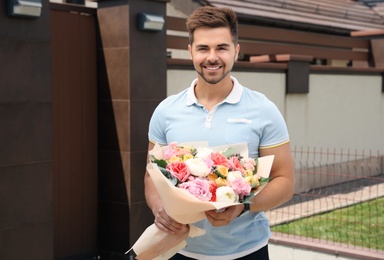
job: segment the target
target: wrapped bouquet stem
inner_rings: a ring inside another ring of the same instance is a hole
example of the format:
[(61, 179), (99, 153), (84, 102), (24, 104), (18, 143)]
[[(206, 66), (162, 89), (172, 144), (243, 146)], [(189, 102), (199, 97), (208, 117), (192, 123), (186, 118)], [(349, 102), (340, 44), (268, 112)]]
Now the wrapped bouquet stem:
[(250, 200), (259, 193), (268, 182), (274, 156), (268, 156), (257, 158), (248, 158), (247, 143), (216, 147), (208, 147), (206, 143), (200, 142), (180, 145), (175, 143), (162, 147), (156, 144), (153, 150), (149, 151), (150, 161), (147, 166), (147, 171), (151, 177), (168, 215), (180, 223), (189, 224), (189, 231), (183, 234), (169, 234), (160, 230), (153, 224), (149, 226), (127, 253), (132, 249), (136, 254), (138, 259), (168, 259), (187, 245), (185, 240), (187, 236), (194, 237), (204, 235), (205, 231), (194, 226), (192, 224), (205, 218), (205, 212), (211, 210), (218, 210), (243, 203), (252, 203)]

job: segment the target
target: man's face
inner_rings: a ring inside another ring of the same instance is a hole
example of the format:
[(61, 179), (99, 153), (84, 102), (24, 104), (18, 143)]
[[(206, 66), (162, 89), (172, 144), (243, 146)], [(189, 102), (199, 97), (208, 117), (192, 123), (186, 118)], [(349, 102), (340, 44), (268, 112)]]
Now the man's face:
[(188, 46), (188, 49), (195, 68), (197, 72), (207, 83), (214, 84), (218, 83), (229, 74), (238, 56), (239, 50), (240, 49), (239, 45), (235, 46), (232, 40), (229, 28), (221, 27), (219, 28), (199, 28), (194, 31), (194, 42)]

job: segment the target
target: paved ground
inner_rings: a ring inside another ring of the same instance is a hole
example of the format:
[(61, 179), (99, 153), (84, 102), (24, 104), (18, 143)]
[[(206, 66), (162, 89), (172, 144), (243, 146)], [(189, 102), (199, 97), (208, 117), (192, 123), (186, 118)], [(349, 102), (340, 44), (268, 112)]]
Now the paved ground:
[(382, 184), (371, 185), (355, 191), (347, 193), (342, 193), (321, 197), (317, 199), (313, 199), (304, 201), (300, 203), (296, 203), (282, 207), (266, 212), (266, 213), (271, 225), (274, 225), (317, 214), (329, 211), (351, 205), (384, 196), (384, 183), (380, 183)]

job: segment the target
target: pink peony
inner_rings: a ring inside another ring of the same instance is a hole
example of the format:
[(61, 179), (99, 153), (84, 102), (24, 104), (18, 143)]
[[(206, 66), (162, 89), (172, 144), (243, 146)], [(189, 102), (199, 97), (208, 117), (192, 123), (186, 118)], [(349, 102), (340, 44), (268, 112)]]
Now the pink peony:
[(185, 155), (190, 154), (191, 151), (190, 151), (189, 147), (184, 147), (178, 146), (176, 142), (173, 142), (169, 144), (167, 149), (163, 152), (163, 157), (164, 155), (165, 160), (169, 160), (172, 157), (181, 157)]
[(228, 159), (229, 165), (230, 163), (230, 168), (235, 171), (239, 171), (243, 172), (244, 170), (243, 166), (242, 166), (240, 161), (238, 157), (234, 156)]
[(190, 175), (190, 172), (187, 166), (184, 162), (171, 162), (173, 163), (169, 163), (166, 167), (166, 169), (170, 171), (170, 173), (174, 176), (181, 182), (183, 182), (187, 180)]
[(177, 145), (177, 143), (173, 142), (168, 145), (168, 149), (166, 149), (163, 153), (164, 158), (167, 160), (168, 160), (176, 154), (175, 150), (174, 150)]
[(185, 189), (189, 191), (193, 196), (202, 201), (210, 201), (212, 194), (210, 191), (210, 181), (198, 178), (197, 178), (192, 181), (185, 182), (179, 185), (179, 188)]
[(213, 152), (210, 157), (211, 159), (214, 163), (214, 165), (221, 165), (227, 167), (225, 168), (230, 168), (230, 165), (226, 157), (218, 152)]
[(203, 159), (204, 163), (210, 168), (208, 169), (212, 169), (212, 168), (215, 164), (214, 163), (210, 157), (206, 157), (208, 158)]
[(251, 195), (250, 194), (251, 190), (251, 186), (247, 183), (245, 182), (243, 178), (237, 178), (230, 182), (230, 185), (236, 194), (238, 194), (240, 199), (241, 199), (245, 196)]

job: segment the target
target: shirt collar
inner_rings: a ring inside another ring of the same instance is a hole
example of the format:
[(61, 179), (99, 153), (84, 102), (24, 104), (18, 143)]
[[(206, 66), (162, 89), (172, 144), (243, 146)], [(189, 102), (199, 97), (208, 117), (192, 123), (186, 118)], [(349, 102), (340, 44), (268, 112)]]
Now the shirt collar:
[[(232, 104), (239, 102), (242, 94), (243, 89), (242, 87), (235, 77), (231, 76), (230, 76), (232, 81), (234, 84), (233, 88), (229, 95), (227, 97), (223, 102), (226, 102)], [(198, 104), (198, 102), (194, 92), (194, 87), (195, 87), (197, 83), (197, 79), (194, 79), (187, 91), (187, 96), (186, 105), (189, 106), (193, 104)]]

